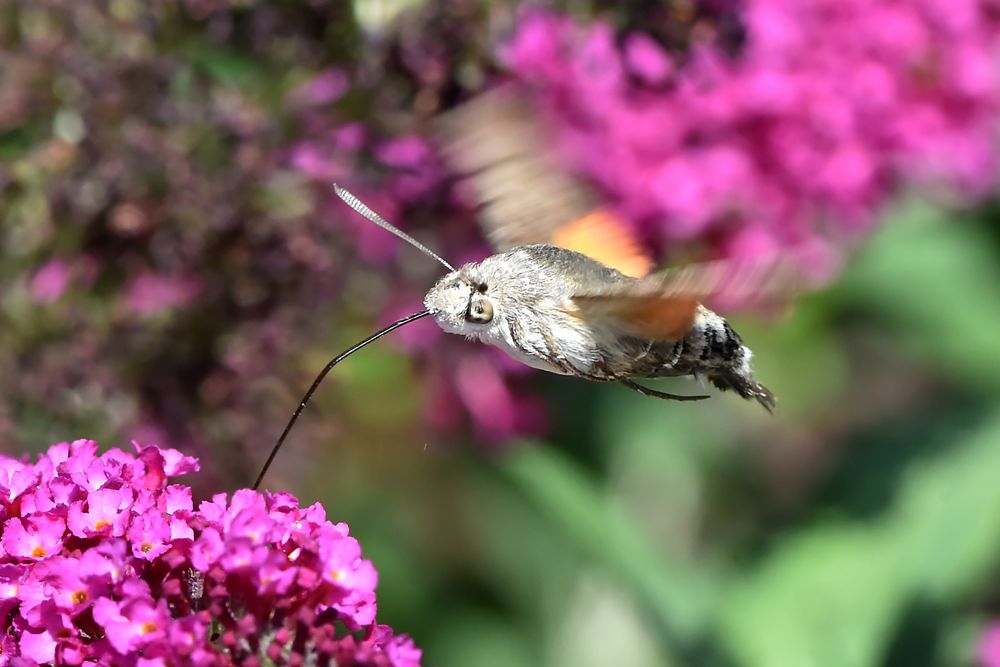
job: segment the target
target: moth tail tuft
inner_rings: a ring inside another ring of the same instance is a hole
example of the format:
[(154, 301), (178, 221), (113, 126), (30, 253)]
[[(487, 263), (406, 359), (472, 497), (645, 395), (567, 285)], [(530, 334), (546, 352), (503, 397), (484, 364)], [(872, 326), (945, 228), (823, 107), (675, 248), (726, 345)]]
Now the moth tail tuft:
[(733, 390), (746, 400), (755, 400), (773, 415), (776, 402), (773, 393), (762, 384), (756, 381), (752, 376), (740, 374), (730, 370), (715, 371), (709, 375), (710, 382), (717, 388), (723, 391)]

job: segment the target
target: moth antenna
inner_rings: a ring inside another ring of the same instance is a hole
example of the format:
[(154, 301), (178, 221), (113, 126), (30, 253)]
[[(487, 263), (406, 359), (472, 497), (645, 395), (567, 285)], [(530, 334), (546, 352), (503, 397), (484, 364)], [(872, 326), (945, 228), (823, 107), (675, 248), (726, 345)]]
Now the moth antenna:
[(439, 262), (451, 271), (455, 270), (451, 264), (425, 246), (384, 219), (347, 190), (334, 183), (333, 186), (337, 195), (354, 210), (370, 221), (393, 234)]
[(395, 322), (357, 343), (335, 357), (323, 368), (305, 394), (289, 420), (270, 453), (251, 488), (256, 491), (293, 426), (319, 386), (332, 368), (352, 354), (396, 329), (430, 314), (430, 311), (425, 309), (407, 316)]

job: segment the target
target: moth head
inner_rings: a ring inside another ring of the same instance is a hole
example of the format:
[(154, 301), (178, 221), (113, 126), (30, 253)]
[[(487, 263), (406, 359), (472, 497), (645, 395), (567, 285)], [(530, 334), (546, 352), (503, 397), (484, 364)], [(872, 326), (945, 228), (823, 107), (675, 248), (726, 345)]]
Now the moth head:
[(469, 264), (443, 277), (426, 295), (424, 304), (441, 328), (447, 332), (473, 336), (481, 336), (493, 328), (499, 315), (497, 300), (490, 293), (490, 286), (479, 269), (479, 265)]

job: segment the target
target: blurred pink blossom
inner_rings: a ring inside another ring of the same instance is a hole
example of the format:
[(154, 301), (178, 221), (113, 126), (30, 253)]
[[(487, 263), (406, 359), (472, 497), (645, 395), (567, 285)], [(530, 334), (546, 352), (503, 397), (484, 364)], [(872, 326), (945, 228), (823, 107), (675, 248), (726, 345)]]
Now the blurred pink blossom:
[(30, 290), (33, 297), (40, 304), (50, 304), (59, 298), (68, 286), (70, 275), (70, 269), (66, 262), (60, 259), (52, 259), (43, 264), (35, 273), (30, 282)]
[(850, 0), (748, 0), (741, 6), (747, 40), (734, 57), (697, 44), (681, 64), (643, 34), (629, 35), (619, 49), (605, 23), (582, 24), (546, 11), (527, 11), (502, 55), (515, 76), (529, 86), (549, 120), (568, 161), (601, 186), (625, 211), (663, 239), (703, 238), (731, 252), (746, 252), (758, 245), (725, 241), (751, 227), (756, 238), (769, 237), (778, 249), (813, 244), (817, 237), (848, 240), (870, 229), (888, 198), (907, 187), (937, 186), (968, 202), (987, 195), (996, 184), (1000, 96), (998, 26), (987, 2), (977, 0), (895, 2)]
[(292, 101), (313, 105), (325, 105), (337, 101), (349, 88), (349, 79), (346, 73), (340, 69), (330, 69), (315, 76), (295, 90), (291, 96)]
[(531, 410), (531, 401), (523, 396), (518, 396), (504, 380), (502, 370), (490, 354), (482, 350), (475, 353), (471, 351), (458, 357), (454, 372), (455, 394), (462, 405), (471, 417), (479, 435), (493, 441), (503, 441), (516, 435), (539, 430), (541, 420), (538, 410)]
[(132, 278), (126, 289), (126, 303), (129, 309), (141, 316), (148, 316), (160, 314), (191, 302), (197, 296), (199, 289), (196, 283), (190, 279), (146, 273)]
[(628, 70), (637, 76), (645, 83), (655, 85), (665, 83), (673, 71), (673, 62), (665, 50), (650, 37), (640, 32), (629, 36), (625, 43), (624, 53), (625, 61)]
[(987, 627), (980, 639), (978, 645), (978, 655), (980, 664), (984, 667), (1000, 667), (1000, 623), (994, 623)]

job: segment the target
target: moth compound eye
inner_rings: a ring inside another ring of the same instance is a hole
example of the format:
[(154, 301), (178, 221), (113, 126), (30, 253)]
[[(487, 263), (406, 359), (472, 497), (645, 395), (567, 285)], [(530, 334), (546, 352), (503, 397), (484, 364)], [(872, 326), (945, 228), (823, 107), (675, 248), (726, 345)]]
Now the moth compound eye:
[(485, 299), (478, 299), (471, 302), (466, 313), (465, 317), (468, 322), (480, 324), (489, 323), (493, 318), (493, 308), (491, 303)]

